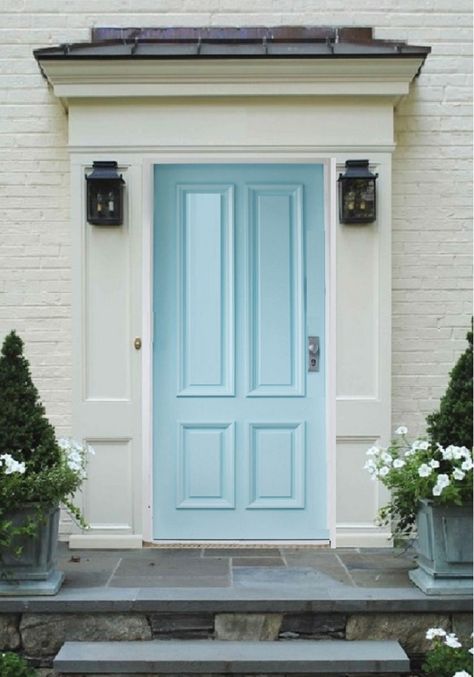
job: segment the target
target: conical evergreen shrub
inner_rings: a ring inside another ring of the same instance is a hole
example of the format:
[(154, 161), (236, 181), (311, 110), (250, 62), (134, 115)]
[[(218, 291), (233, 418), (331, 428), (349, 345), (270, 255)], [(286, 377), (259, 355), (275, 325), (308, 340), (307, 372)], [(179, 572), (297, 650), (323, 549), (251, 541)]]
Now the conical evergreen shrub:
[(438, 443), (444, 447), (451, 445), (464, 446), (471, 450), (473, 446), (473, 335), (472, 330), (467, 335), (468, 345), (467, 349), (459, 358), (450, 375), (450, 380), (445, 395), (441, 398), (439, 410), (427, 417), (428, 433), (433, 443)]
[(44, 408), (40, 401), (38, 392), (32, 381), (28, 362), (23, 353), (23, 341), (13, 330), (5, 339), (2, 347), (0, 359), (0, 454), (11, 454), (17, 461), (26, 462), (29, 471), (37, 472), (56, 466), (60, 460), (60, 451), (56, 442), (54, 430), (46, 417)]

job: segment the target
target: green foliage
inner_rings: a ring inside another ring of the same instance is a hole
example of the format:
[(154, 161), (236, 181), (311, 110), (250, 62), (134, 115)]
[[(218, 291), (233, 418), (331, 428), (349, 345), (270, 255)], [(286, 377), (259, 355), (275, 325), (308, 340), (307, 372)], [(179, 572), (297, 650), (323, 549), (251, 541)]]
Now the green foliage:
[(404, 538), (410, 535), (415, 524), (419, 501), (424, 498), (442, 504), (466, 505), (473, 501), (473, 465), (471, 452), (465, 447), (449, 446), (445, 448), (432, 445), (429, 441), (420, 439), (410, 443), (406, 436), (406, 428), (403, 429), (387, 448), (373, 447), (367, 451), (368, 457), (365, 467), (373, 479), (380, 479), (391, 491), (391, 501), (379, 513), (380, 524), (391, 524), (393, 533), (396, 538)]
[(0, 677), (33, 677), (37, 674), (36, 671), (29, 667), (25, 660), (20, 656), (10, 652), (5, 653), (0, 653)]
[(423, 673), (432, 677), (453, 677), (456, 673), (460, 673), (464, 672), (470, 676), (472, 673), (472, 656), (467, 649), (463, 648), (460, 644), (455, 648), (447, 645), (444, 639), (437, 637), (433, 641), (433, 648), (430, 650), (422, 667)]
[[(73, 515), (84, 526), (80, 513), (72, 504), (72, 497), (83, 481), (86, 449), (66, 440), (58, 445), (53, 428), (47, 419), (36, 388), (32, 381), (28, 362), (23, 354), (23, 341), (12, 331), (5, 339), (0, 356), (0, 558), (8, 550), (18, 556), (20, 553), (15, 545), (22, 536), (35, 536), (44, 519), (47, 510), (62, 503), (71, 509)], [(10, 516), (26, 505), (34, 503), (37, 507), (36, 515), (28, 520), (23, 526), (13, 525)]]
[(441, 400), (439, 410), (427, 417), (428, 433), (434, 444), (438, 443), (444, 446), (451, 444), (462, 446), (472, 449), (473, 445), (473, 335), (472, 331), (467, 334), (468, 346), (466, 350), (460, 357), (450, 374), (450, 380), (445, 394)]
[(0, 360), (0, 454), (9, 453), (19, 462), (27, 462), (32, 472), (41, 472), (45, 469), (53, 467), (60, 461), (60, 451), (56, 442), (54, 430), (45, 416), (45, 410), (39, 399), (38, 392), (31, 379), (28, 361), (23, 355), (23, 341), (12, 331), (4, 340)]

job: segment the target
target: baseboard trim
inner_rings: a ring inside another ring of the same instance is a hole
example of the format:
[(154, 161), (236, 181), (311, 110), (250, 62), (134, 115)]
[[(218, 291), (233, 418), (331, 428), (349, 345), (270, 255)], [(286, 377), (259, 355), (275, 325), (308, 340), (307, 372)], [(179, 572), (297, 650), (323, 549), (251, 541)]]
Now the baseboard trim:
[(345, 527), (340, 529), (336, 529), (336, 547), (340, 548), (344, 547), (359, 548), (357, 547), (390, 548), (394, 547), (391, 532), (389, 531), (362, 529), (360, 527), (352, 528)]
[(69, 536), (69, 549), (141, 549), (143, 546), (143, 538), (141, 534), (127, 534), (119, 535), (115, 534), (111, 535), (105, 534), (77, 534)]

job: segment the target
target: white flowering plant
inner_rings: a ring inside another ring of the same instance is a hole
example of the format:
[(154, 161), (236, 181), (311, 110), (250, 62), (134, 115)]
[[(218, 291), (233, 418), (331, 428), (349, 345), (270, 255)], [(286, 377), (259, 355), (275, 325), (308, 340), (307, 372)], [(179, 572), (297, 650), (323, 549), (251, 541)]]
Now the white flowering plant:
[[(16, 460), (13, 454), (5, 453), (0, 455), (0, 560), (2, 551), (13, 549), (18, 556), (22, 553), (15, 545), (22, 536), (34, 536), (43, 520), (45, 514), (50, 507), (62, 504), (83, 528), (87, 526), (80, 510), (73, 502), (73, 497), (86, 477), (87, 456), (95, 451), (87, 444), (80, 444), (69, 438), (58, 439), (56, 447), (57, 453), (54, 463), (38, 469), (37, 464)], [(37, 512), (24, 524), (18, 525), (12, 518), (15, 512), (27, 506), (34, 506)]]
[(405, 537), (410, 534), (415, 523), (419, 500), (425, 499), (444, 504), (466, 505), (472, 502), (473, 492), (473, 459), (471, 451), (465, 447), (450, 445), (445, 448), (426, 439), (409, 440), (407, 427), (401, 425), (395, 432), (395, 437), (387, 448), (374, 446), (367, 451), (367, 460), (364, 466), (373, 480), (379, 480), (391, 490), (391, 502), (380, 511), (379, 518), (382, 524), (392, 523), (395, 536)]
[(472, 660), (473, 648), (468, 649), (462, 646), (462, 643), (454, 633), (449, 633), (445, 630), (441, 628), (430, 628), (426, 634), (426, 638), (432, 642), (432, 646), (426, 656), (426, 659), (422, 667), (424, 674), (434, 677), (472, 677)]

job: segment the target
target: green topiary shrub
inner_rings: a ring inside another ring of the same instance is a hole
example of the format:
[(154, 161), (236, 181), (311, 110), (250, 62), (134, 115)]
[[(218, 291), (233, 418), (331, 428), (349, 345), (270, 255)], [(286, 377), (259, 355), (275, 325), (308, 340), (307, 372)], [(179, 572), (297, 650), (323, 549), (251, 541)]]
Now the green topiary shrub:
[[(21, 537), (35, 537), (49, 510), (61, 504), (65, 505), (76, 520), (82, 526), (86, 526), (79, 510), (71, 501), (85, 478), (86, 455), (89, 450), (88, 446), (75, 443), (71, 440), (56, 440), (54, 429), (47, 419), (36, 388), (32, 381), (28, 362), (23, 353), (23, 342), (15, 332), (11, 332), (4, 341), (0, 356), (0, 575), (4, 574), (3, 562), (6, 553), (13, 554), (18, 558), (21, 554)], [(36, 517), (32, 518), (23, 525), (16, 526), (12, 516), (22, 511), (26, 505), (35, 505)]]
[(39, 399), (38, 392), (32, 381), (28, 361), (23, 355), (23, 341), (13, 330), (5, 339), (2, 347), (0, 361), (0, 454), (10, 454), (19, 462), (27, 463), (32, 473), (59, 465), (61, 455), (53, 428), (45, 416), (45, 410)]
[(427, 430), (432, 442), (447, 447), (451, 445), (462, 446), (472, 449), (473, 445), (473, 335), (472, 330), (467, 335), (468, 345), (467, 349), (460, 357), (450, 374), (450, 380), (445, 395), (441, 398), (439, 410), (427, 417), (428, 426)]
[(34, 669), (30, 668), (22, 657), (16, 654), (9, 652), (4, 653), (0, 653), (0, 677), (34, 677), (37, 673)]

